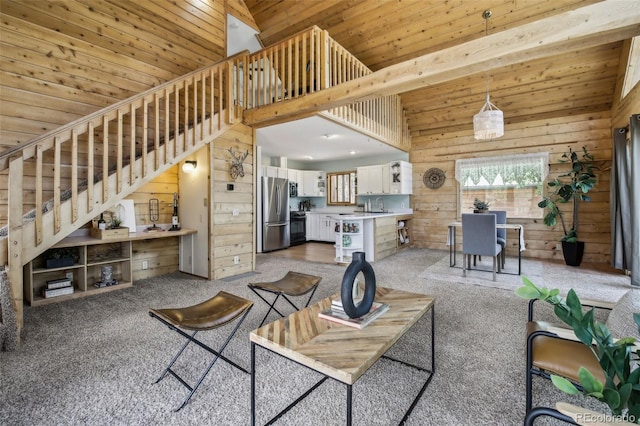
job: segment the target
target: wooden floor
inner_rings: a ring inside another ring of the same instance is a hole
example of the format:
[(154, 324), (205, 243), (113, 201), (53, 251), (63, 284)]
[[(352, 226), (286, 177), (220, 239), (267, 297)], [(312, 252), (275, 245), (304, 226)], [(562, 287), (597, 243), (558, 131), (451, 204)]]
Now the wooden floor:
[(307, 242), (307, 243), (290, 247), (286, 249), (278, 250), (263, 254), (266, 256), (277, 256), (306, 261), (324, 263), (330, 263), (335, 264), (335, 249), (333, 243)]

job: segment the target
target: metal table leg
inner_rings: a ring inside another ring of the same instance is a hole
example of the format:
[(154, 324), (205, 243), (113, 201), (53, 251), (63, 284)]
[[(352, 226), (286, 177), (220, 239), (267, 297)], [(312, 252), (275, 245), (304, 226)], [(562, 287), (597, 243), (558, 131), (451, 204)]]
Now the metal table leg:
[(251, 341), (251, 426), (255, 426), (255, 343)]

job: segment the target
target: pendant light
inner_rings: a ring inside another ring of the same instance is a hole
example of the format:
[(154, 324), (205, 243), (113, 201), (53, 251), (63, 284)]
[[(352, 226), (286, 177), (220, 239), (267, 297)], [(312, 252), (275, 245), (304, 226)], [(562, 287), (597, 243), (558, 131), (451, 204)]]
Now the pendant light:
[[(486, 77), (486, 96), (485, 103), (478, 113), (473, 118), (474, 134), (475, 140), (484, 140), (496, 138), (503, 136), (504, 132), (503, 112), (496, 107), (490, 100), (489, 89), (489, 75), (487, 70)], [(485, 10), (482, 15), (485, 20), (485, 36), (488, 35), (488, 21), (492, 14), (491, 10)]]

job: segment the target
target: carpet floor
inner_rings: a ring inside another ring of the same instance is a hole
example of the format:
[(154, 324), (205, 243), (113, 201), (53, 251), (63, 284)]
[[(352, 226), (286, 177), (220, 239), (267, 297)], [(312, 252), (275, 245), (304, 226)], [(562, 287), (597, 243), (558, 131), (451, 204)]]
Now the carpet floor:
[[(255, 306), (224, 354), (248, 368), (250, 360), (249, 332), (256, 328), (268, 307), (247, 289), (248, 282), (273, 281), (292, 270), (323, 277), (314, 301), (339, 292), (344, 266), (294, 260), (259, 254), (256, 272), (230, 280), (207, 281), (179, 273), (139, 281), (130, 289), (35, 308), (25, 307), (25, 327), (20, 350), (0, 353), (0, 424), (17, 425), (249, 425), (250, 421), (250, 376), (220, 362), (216, 364), (188, 405), (178, 413), (174, 412), (186, 395), (186, 389), (170, 376), (155, 385), (154, 382), (184, 339), (148, 315), (148, 308), (189, 306), (209, 298), (221, 289), (255, 301)], [(448, 259), (448, 252), (410, 248), (373, 264), (378, 285), (435, 296), (436, 374), (408, 420), (407, 425), (521, 425), (524, 417), (524, 332), (527, 302), (514, 295), (513, 290), (473, 285), (460, 276), (456, 281), (437, 273), (425, 273), (430, 267)], [(354, 425), (391, 425), (399, 422), (422, 382), (415, 370), (381, 359), (354, 386)], [(258, 424), (263, 424), (321, 378), (318, 374), (258, 347), (256, 354)], [(342, 384), (329, 380), (275, 423), (279, 425), (344, 425), (346, 389)], [(428, 362), (430, 338), (421, 327), (414, 327), (391, 349), (390, 356), (423, 364)], [(534, 379), (534, 405), (552, 405), (560, 399), (602, 411), (596, 400), (563, 395), (544, 379)], [(209, 354), (195, 346), (175, 366), (179, 373), (195, 378), (209, 361)], [(557, 284), (577, 285), (590, 280), (591, 271), (579, 269), (582, 281), (574, 281), (575, 268), (567, 267)], [(220, 329), (201, 334), (201, 338), (215, 346), (227, 330)], [(552, 312), (542, 307), (540, 315), (553, 320)], [(535, 424), (557, 424), (546, 420)]]

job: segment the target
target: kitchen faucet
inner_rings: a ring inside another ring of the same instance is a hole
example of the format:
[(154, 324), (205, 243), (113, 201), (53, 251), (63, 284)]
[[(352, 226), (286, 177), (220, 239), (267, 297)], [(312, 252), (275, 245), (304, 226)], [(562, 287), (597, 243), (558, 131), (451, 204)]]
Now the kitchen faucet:
[(377, 197), (375, 200), (375, 202), (378, 206), (380, 209), (380, 211), (384, 212), (384, 201), (382, 197)]

